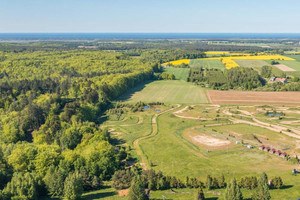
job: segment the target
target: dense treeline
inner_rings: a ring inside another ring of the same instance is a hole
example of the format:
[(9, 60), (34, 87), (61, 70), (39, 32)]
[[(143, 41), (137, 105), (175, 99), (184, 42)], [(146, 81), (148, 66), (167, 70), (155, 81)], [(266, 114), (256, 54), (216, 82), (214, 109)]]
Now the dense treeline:
[(209, 85), (209, 87), (216, 89), (226, 90), (231, 89), (236, 89), (251, 90), (262, 86), (265, 84), (265, 80), (254, 70), (250, 68), (246, 68), (238, 67), (239, 68), (234, 68), (227, 70), (222, 71), (217, 69), (197, 68), (191, 68), (189, 74), (188, 81), (193, 82), (198, 84), (205, 83)]

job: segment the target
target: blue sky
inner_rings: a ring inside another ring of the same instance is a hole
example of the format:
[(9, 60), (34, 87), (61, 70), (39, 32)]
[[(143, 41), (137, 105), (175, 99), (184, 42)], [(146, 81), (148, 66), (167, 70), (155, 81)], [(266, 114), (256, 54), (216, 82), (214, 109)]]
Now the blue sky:
[(153, 32), (166, 33), (175, 32), (210, 33), (214, 32), (219, 33), (242, 32), (253, 33), (300, 33), (300, 0), (189, 0), (0, 0), (0, 33), (14, 33), (20, 32), (24, 33), (41, 32), (53, 33), (64, 32), (81, 32), (88, 33), (92, 32), (96, 33), (107, 32)]

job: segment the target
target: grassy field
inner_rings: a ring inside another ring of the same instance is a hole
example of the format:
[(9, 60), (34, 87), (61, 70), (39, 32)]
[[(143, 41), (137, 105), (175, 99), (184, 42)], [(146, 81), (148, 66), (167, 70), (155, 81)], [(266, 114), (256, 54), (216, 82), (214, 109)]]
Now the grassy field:
[(218, 59), (214, 60), (215, 59), (209, 60), (200, 60), (192, 59), (190, 62), (190, 66), (193, 67), (197, 67), (210, 68), (208, 69), (214, 68), (224, 70), (225, 68), (224, 64), (219, 60)]
[[(222, 174), (229, 180), (234, 177), (239, 178), (250, 175), (258, 175), (264, 170), (269, 176), (269, 178), (280, 175), (283, 179), (288, 188), (283, 190), (271, 190), (271, 196), (275, 199), (289, 199), (285, 197), (293, 197), (293, 200), (300, 195), (300, 179), (296, 176), (291, 176), (291, 170), (296, 166), (278, 157), (257, 149), (249, 149), (242, 145), (233, 143), (220, 149), (210, 148), (211, 152), (206, 152), (207, 146), (198, 146), (185, 139), (183, 134), (195, 127), (202, 127), (202, 131), (212, 131), (208, 124), (221, 123), (223, 121), (209, 121), (203, 122), (195, 120), (183, 119), (178, 118), (171, 114), (164, 114), (158, 118), (159, 128), (159, 133), (154, 137), (148, 139), (141, 142), (141, 146), (147, 157), (153, 164), (153, 168), (158, 171), (159, 170), (169, 175), (174, 175), (183, 179), (187, 176), (200, 178), (204, 183), (207, 174), (215, 176)], [(248, 125), (238, 125), (233, 128), (241, 134), (248, 128), (245, 138), (250, 137), (253, 132), (261, 135), (261, 129), (256, 127), (249, 129)], [(233, 125), (224, 125), (222, 129), (220, 125), (220, 131), (230, 131)], [(251, 198), (251, 191), (245, 191), (244, 198)], [(265, 133), (272, 138), (272, 133), (266, 130)], [(182, 199), (179, 197), (174, 197), (174, 199)], [(193, 197), (185, 197), (188, 199), (193, 199)], [(203, 127), (205, 123), (206, 127)]]
[(173, 80), (171, 81), (155, 81), (144, 85), (140, 85), (131, 90), (117, 100), (121, 101), (132, 102), (137, 102), (141, 101), (146, 102), (154, 102), (177, 103), (209, 103), (206, 94), (206, 90), (198, 86), (193, 85), (184, 81)]
[(162, 69), (164, 70), (163, 71), (169, 74), (174, 74), (177, 81), (178, 80), (187, 80), (189, 73), (190, 69), (188, 68), (180, 68), (170, 67), (166, 67)]
[(300, 61), (300, 55), (287, 55), (287, 56), (297, 60), (298, 61)]

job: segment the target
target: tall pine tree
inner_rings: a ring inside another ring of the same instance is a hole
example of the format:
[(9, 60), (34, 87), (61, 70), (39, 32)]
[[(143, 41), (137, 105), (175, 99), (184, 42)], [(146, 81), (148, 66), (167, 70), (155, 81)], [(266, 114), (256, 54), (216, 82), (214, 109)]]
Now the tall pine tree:
[(258, 185), (256, 190), (254, 194), (252, 195), (252, 199), (255, 200), (267, 200), (271, 199), (271, 197), (269, 191), (268, 178), (266, 174), (267, 173), (263, 173), (260, 177), (258, 181)]
[(195, 200), (205, 200), (205, 196), (204, 195), (203, 189), (200, 187), (197, 192), (196, 195)]
[(225, 193), (225, 200), (242, 200), (243, 198), (242, 194), (238, 185), (235, 178), (227, 185), (227, 187)]

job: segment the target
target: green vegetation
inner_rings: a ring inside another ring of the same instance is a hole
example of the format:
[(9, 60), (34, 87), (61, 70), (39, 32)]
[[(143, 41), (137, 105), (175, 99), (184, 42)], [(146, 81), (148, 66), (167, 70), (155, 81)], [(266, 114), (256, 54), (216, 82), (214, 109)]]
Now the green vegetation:
[(169, 74), (173, 74), (175, 75), (175, 79), (178, 80), (185, 80), (186, 82), (189, 72), (190, 69), (186, 68), (180, 68), (170, 67), (166, 67), (162, 69), (164, 70), (163, 71)]
[(140, 102), (138, 101), (147, 102), (154, 102), (177, 103), (208, 103), (205, 90), (200, 87), (192, 85), (188, 83), (183, 81), (179, 81), (175, 80), (176, 81), (157, 81), (149, 83), (145, 85), (140, 85), (134, 88), (118, 99), (119, 101), (134, 102)]
[(204, 60), (200, 60), (194, 59), (192, 60), (191, 60), (189, 65), (193, 68), (199, 68), (216, 69), (225, 70), (225, 66), (224, 65), (220, 60), (215, 59), (209, 60), (211, 59)]

